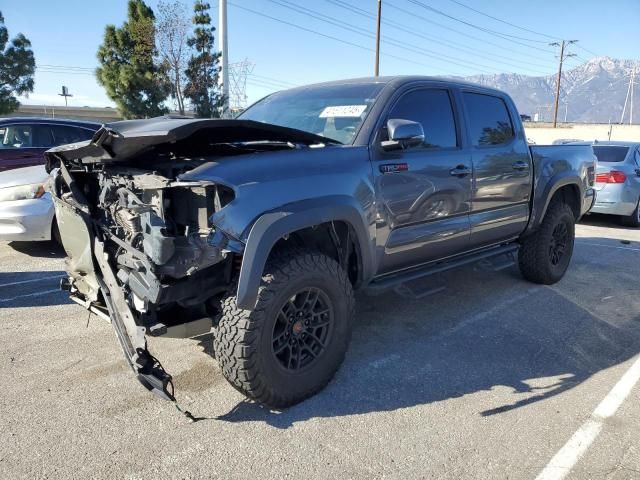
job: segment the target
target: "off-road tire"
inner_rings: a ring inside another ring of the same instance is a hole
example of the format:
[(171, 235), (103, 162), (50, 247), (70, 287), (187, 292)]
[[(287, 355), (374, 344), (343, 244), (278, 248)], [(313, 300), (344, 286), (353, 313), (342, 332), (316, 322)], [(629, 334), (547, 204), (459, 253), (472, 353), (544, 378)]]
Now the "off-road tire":
[[(350, 340), (355, 301), (351, 284), (346, 273), (336, 261), (320, 253), (301, 250), (280, 254), (267, 262), (262, 278), (255, 310), (245, 310), (237, 308), (235, 295), (229, 296), (223, 300), (223, 312), (214, 339), (214, 351), (224, 376), (231, 385), (249, 398), (273, 408), (283, 408), (296, 404), (320, 391), (332, 378), (343, 361)], [(331, 335), (328, 339), (325, 348), (311, 364), (299, 371), (293, 372), (284, 368), (276, 357), (273, 346), (274, 327), (280, 310), (287, 300), (306, 287), (321, 290), (330, 301), (333, 313)]]
[[(564, 275), (569, 265), (573, 250), (575, 235), (575, 218), (572, 209), (565, 203), (556, 199), (549, 207), (543, 220), (537, 231), (523, 240), (519, 253), (519, 267), (522, 274), (527, 280), (536, 283), (549, 285), (558, 282)], [(564, 252), (557, 264), (553, 264), (550, 252), (554, 242), (554, 232), (562, 223), (567, 230), (568, 236)]]
[(622, 217), (622, 224), (626, 226), (635, 227), (640, 227), (640, 200), (639, 200), (635, 210), (632, 214), (626, 217)]

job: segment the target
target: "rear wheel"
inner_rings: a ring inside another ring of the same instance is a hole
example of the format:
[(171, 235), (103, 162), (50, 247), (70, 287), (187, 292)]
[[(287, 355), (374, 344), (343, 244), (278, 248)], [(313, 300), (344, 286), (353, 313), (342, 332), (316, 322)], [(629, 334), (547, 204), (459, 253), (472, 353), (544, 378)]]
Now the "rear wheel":
[(639, 227), (640, 225), (640, 200), (639, 200), (635, 210), (634, 211), (631, 215), (626, 217), (622, 217), (622, 223), (625, 225), (633, 227)]
[(259, 402), (275, 408), (283, 408), (297, 403), (321, 390), (332, 378), (342, 362), (350, 340), (354, 303), (353, 291), (345, 271), (333, 259), (318, 253), (305, 251), (286, 254), (268, 262), (263, 275), (256, 308), (250, 311), (237, 308), (235, 295), (223, 301), (223, 314), (214, 341), (214, 350), (225, 378), (240, 392)]
[(519, 255), (519, 265), (521, 272), (526, 279), (533, 282), (543, 284), (553, 284), (560, 280), (564, 275), (569, 265), (572, 255), (575, 236), (575, 218), (572, 210), (566, 203), (559, 201), (554, 201), (549, 207), (545, 216), (538, 230), (532, 235), (523, 240)]

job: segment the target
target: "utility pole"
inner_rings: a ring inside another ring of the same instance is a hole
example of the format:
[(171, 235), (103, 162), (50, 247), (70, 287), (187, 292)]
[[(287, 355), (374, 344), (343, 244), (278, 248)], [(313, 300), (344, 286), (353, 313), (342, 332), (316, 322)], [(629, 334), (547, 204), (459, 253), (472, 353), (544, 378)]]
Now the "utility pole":
[(222, 117), (225, 118), (229, 116), (229, 68), (227, 26), (227, 0), (219, 0), (219, 33), (221, 57), (221, 73), (219, 77), (220, 79), (224, 101), (222, 109)]
[(627, 106), (629, 103), (630, 111), (630, 117), (629, 124), (633, 124), (633, 98), (634, 94), (635, 74), (635, 65), (632, 69), (630, 76), (630, 79), (627, 92), (623, 106), (623, 108), (619, 124), (623, 124)]
[(559, 46), (560, 48), (559, 67), (557, 79), (556, 92), (554, 107), (554, 113), (553, 128), (556, 128), (557, 124), (558, 105), (559, 103), (560, 88), (562, 69), (563, 62), (566, 57), (571, 57), (576, 55), (574, 54), (564, 54), (565, 44), (569, 45), (577, 42), (579, 40), (571, 40), (567, 41), (563, 40), (559, 43), (555, 42), (548, 44), (551, 46)]
[(65, 100), (65, 106), (68, 106), (67, 101), (68, 97), (72, 97), (74, 95), (70, 94), (69, 95), (68, 89), (66, 86), (62, 86), (62, 93), (58, 94), (59, 96), (63, 96)]
[(632, 125), (633, 123), (633, 116), (634, 94), (635, 72), (635, 65), (632, 69), (631, 78), (631, 83), (630, 104), (630, 117), (629, 124)]
[(625, 97), (625, 101), (624, 101), (622, 113), (620, 119), (620, 124), (623, 124), (625, 114), (627, 105), (628, 103), (629, 97), (631, 90), (631, 86), (633, 82), (633, 69), (632, 72), (629, 83), (627, 93)]
[(377, 0), (377, 30), (376, 39), (375, 62), (375, 69), (374, 67), (375, 76), (378, 77), (379, 75), (379, 65), (380, 43), (381, 19), (381, 10), (382, 0)]

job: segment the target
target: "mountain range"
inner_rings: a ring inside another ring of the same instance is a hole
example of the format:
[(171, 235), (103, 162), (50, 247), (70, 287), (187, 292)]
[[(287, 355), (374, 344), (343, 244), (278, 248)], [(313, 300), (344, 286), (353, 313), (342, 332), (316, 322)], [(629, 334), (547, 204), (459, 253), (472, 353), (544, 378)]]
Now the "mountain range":
[[(558, 116), (558, 120), (572, 122), (597, 123), (620, 122), (624, 104), (628, 91), (632, 72), (635, 68), (635, 91), (633, 97), (634, 116), (633, 123), (640, 124), (640, 60), (621, 60), (608, 57), (595, 57), (585, 63), (563, 71)], [(552, 121), (557, 75), (537, 77), (518, 74), (499, 74), (489, 75), (483, 74), (465, 77), (465, 80), (504, 90), (512, 96), (520, 113), (530, 115), (533, 119), (537, 113), (539, 121)], [(627, 104), (623, 123), (629, 123), (630, 99)]]

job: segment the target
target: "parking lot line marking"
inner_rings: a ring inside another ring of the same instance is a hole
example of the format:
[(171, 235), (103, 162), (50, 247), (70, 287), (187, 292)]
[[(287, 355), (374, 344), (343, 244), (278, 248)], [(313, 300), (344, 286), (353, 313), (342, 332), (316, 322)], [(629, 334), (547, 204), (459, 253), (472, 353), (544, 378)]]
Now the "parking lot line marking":
[(35, 296), (44, 295), (56, 292), (60, 292), (62, 291), (58, 288), (54, 289), (40, 292), (37, 292), (29, 294), (21, 295), (14, 297), (6, 299), (0, 299), (0, 303), (4, 303), (9, 302), (23, 298), (31, 297)]
[(23, 284), (29, 283), (38, 282), (50, 279), (61, 278), (65, 276), (66, 275), (62, 275), (58, 274), (58, 275), (42, 277), (37, 279), (26, 280), (1, 284), (0, 283), (0, 287), (5, 287)]
[[(626, 247), (616, 246), (612, 245), (600, 244), (588, 242), (581, 242), (583, 241), (579, 242), (583, 245), (594, 246), (602, 247), (619, 249), (621, 250), (640, 251), (640, 248)], [(576, 240), (580, 240), (578, 237)]]
[(604, 420), (613, 416), (631, 392), (640, 379), (640, 357), (639, 355), (631, 366), (596, 408), (591, 415), (552, 459), (536, 478), (536, 480), (562, 480), (569, 474), (578, 461), (598, 436), (602, 429)]

